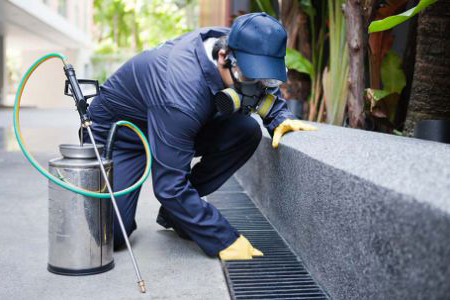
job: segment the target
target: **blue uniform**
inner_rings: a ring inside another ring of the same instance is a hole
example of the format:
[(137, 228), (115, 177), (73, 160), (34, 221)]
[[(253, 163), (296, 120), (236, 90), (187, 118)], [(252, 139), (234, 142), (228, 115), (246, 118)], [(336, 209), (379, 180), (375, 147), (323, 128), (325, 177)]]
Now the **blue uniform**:
[[(195, 241), (207, 255), (215, 255), (237, 240), (238, 233), (215, 207), (199, 198), (216, 190), (251, 157), (260, 142), (261, 132), (258, 123), (249, 116), (238, 114), (219, 116), (214, 104), (213, 95), (224, 87), (217, 68), (208, 58), (202, 41), (210, 37), (219, 37), (228, 33), (229, 29), (216, 27), (199, 29), (167, 42), (153, 49), (142, 52), (125, 63), (101, 86), (101, 92), (90, 105), (89, 112), (93, 122), (92, 128), (97, 142), (104, 143), (111, 124), (118, 120), (128, 120), (138, 125), (148, 138), (153, 158), (152, 175), (154, 193), (164, 209), (164, 216), (180, 235)], [(114, 170), (114, 190), (120, 190), (135, 182), (143, 173), (145, 165), (145, 153), (139, 140), (130, 129), (120, 126), (113, 152)], [(117, 199), (128, 235), (137, 227), (134, 219), (139, 190)], [(285, 101), (279, 98), (264, 122), (270, 134), (285, 118), (295, 118), (287, 109)], [(120, 230), (115, 230), (115, 246), (124, 243)], [(202, 156), (201, 161), (191, 168), (191, 162), (194, 156)]]

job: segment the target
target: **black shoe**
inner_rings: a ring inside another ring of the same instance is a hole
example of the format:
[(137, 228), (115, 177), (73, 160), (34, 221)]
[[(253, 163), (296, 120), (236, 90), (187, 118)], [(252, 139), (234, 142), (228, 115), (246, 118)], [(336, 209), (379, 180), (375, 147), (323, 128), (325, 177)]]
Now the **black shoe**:
[(192, 240), (187, 234), (186, 232), (173, 222), (168, 214), (165, 209), (161, 206), (157, 217), (156, 222), (163, 227), (167, 229), (173, 228), (173, 229), (177, 234), (180, 238), (182, 238), (186, 240)]
[(157, 216), (156, 220), (157, 224), (158, 224), (167, 229), (169, 229), (173, 227), (173, 225), (166, 213), (165, 209), (161, 206), (159, 210), (158, 216)]

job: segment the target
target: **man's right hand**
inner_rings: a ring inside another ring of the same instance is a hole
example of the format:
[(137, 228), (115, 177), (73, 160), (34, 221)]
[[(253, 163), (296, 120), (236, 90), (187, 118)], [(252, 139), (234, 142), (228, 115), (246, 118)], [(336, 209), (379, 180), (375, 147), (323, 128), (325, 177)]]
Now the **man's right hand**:
[(249, 260), (253, 258), (253, 256), (263, 256), (262, 252), (252, 246), (250, 242), (241, 234), (235, 242), (225, 249), (219, 252), (219, 256), (221, 260)]
[(272, 146), (274, 148), (278, 148), (278, 145), (281, 138), (286, 132), (293, 131), (297, 131), (301, 130), (306, 131), (313, 131), (318, 130), (318, 128), (314, 126), (304, 123), (299, 120), (293, 119), (286, 119), (279, 125), (278, 125), (274, 131)]

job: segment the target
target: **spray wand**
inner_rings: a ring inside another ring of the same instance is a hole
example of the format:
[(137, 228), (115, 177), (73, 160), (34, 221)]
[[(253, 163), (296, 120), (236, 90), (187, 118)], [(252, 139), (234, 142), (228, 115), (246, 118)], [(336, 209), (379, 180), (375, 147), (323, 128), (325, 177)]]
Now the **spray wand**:
[(106, 183), (107, 188), (110, 195), (113, 206), (129, 253), (133, 264), (138, 281), (139, 288), (142, 293), (146, 292), (145, 282), (142, 278), (139, 268), (132, 249), (119, 211), (114, 194), (104, 167), (102, 161), (101, 157), (97, 148), (93, 134), (90, 126), (92, 123), (87, 113), (87, 101), (83, 95), (73, 67), (71, 64), (66, 64), (64, 60), (64, 71), (71, 88), (71, 93), (80, 116), (81, 124), (82, 128), (86, 128), (93, 146), (97, 159), (99, 163), (102, 175)]

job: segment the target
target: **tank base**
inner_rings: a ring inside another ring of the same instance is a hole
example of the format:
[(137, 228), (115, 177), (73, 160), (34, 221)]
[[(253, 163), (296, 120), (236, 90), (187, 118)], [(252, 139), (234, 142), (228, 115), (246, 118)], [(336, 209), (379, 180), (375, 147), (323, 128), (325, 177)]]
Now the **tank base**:
[(50, 264), (48, 264), (47, 269), (49, 272), (54, 273), (59, 275), (74, 276), (81, 276), (92, 275), (102, 273), (110, 270), (114, 268), (114, 261), (111, 261), (111, 262), (103, 266), (98, 267), (94, 268), (84, 269), (75, 270), (73, 269), (69, 269), (53, 266)]

